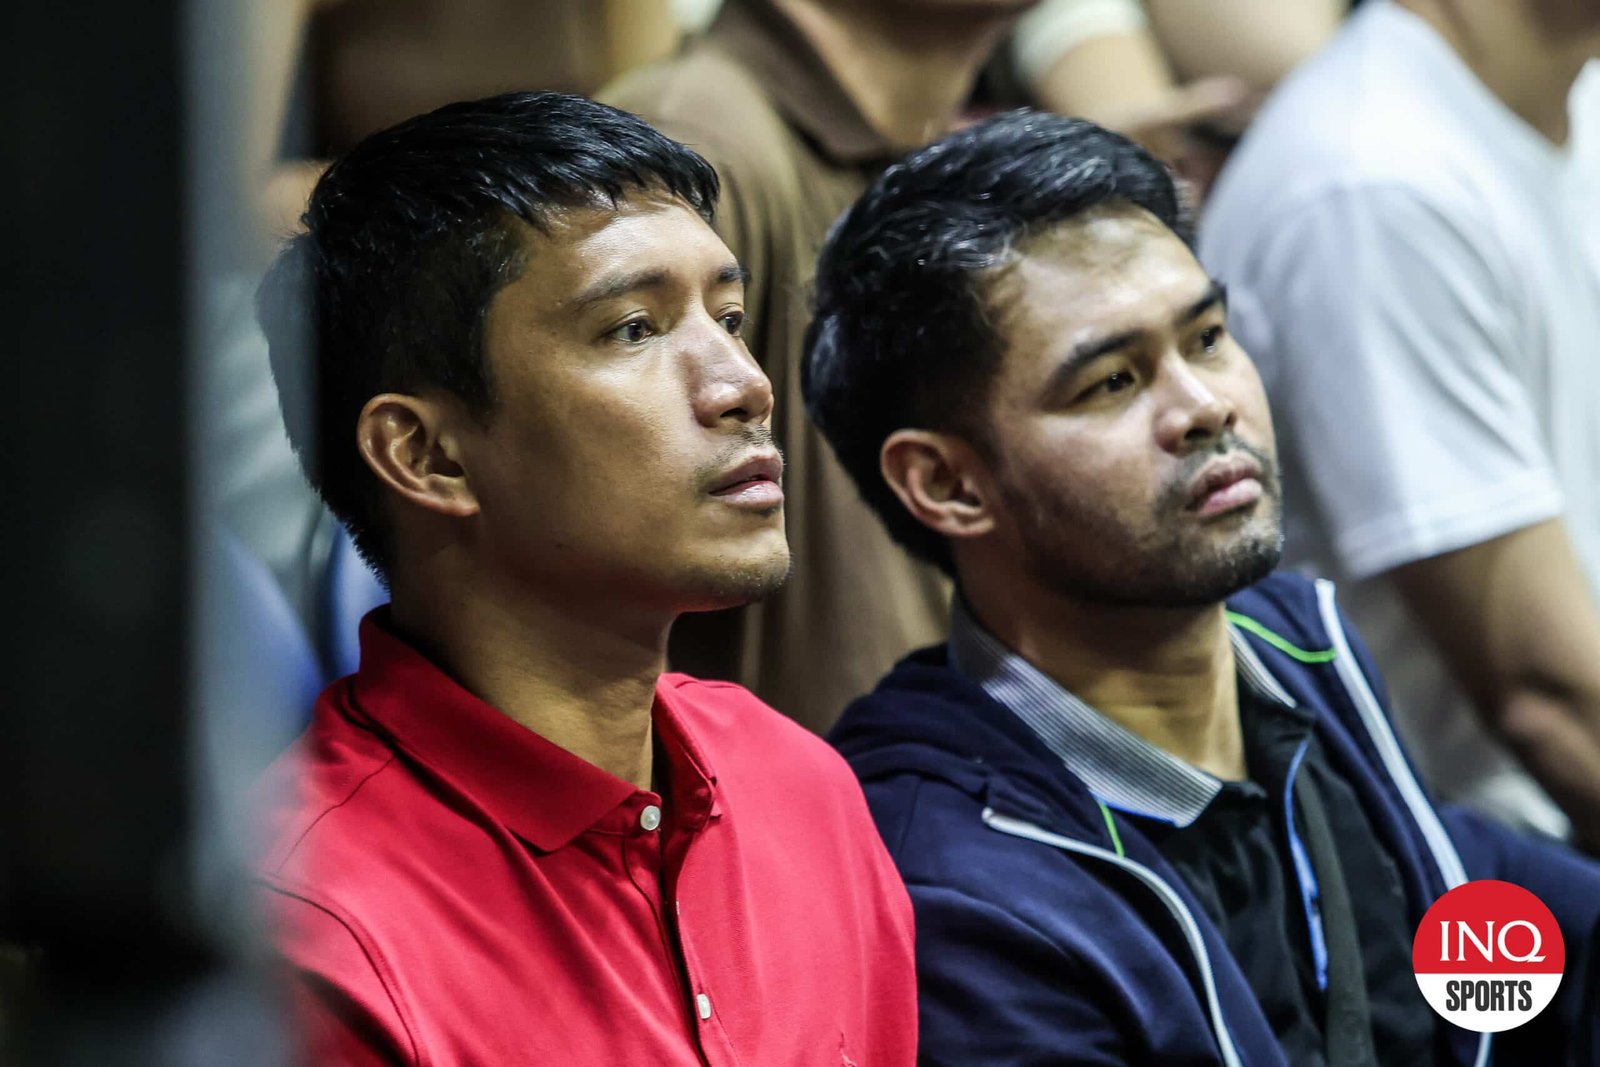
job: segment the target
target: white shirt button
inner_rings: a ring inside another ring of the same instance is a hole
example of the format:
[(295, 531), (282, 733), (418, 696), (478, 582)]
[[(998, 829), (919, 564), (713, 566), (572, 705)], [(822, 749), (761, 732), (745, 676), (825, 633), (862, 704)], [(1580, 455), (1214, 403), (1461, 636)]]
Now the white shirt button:
[(711, 1017), (712, 1011), (712, 1007), (710, 999), (708, 995), (704, 993), (699, 993), (696, 998), (696, 1002), (698, 1014), (701, 1020), (707, 1020)]
[(661, 809), (655, 805), (646, 805), (640, 813), (640, 825), (646, 831), (655, 831), (661, 823)]

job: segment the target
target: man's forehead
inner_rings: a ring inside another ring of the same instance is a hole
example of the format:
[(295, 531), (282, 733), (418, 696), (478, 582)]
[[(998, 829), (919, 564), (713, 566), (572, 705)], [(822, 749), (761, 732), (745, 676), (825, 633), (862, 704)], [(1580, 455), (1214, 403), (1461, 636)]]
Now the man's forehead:
[(553, 214), (544, 229), (521, 224), (525, 268), (515, 287), (540, 293), (551, 306), (568, 305), (605, 280), (646, 271), (697, 278), (734, 258), (706, 221), (685, 202), (666, 195), (639, 194), (616, 202), (566, 208)]
[(1072, 218), (1040, 228), (1020, 240), (1015, 249), (1019, 263), (1030, 263), (1053, 270), (1089, 274), (1122, 267), (1134, 261), (1175, 259), (1192, 260), (1192, 254), (1174, 232), (1148, 211), (1130, 204), (1109, 203), (1100, 205)]
[(665, 192), (639, 191), (613, 202), (601, 198), (590, 204), (557, 208), (550, 213), (543, 229), (521, 224), (524, 241), (535, 251), (584, 256), (637, 242), (681, 240), (685, 233), (716, 236), (709, 224), (686, 202)]
[(1139, 208), (1115, 205), (1098, 208), (1030, 235), (1015, 247), (1015, 257), (995, 278), (988, 293), (1003, 328), (1046, 323), (1053, 329), (1080, 329), (1091, 332), (1112, 328), (1137, 328), (1145, 317), (1153, 323), (1167, 320), (1172, 312), (1197, 300), (1210, 285), (1210, 278), (1181, 239), (1153, 216)]

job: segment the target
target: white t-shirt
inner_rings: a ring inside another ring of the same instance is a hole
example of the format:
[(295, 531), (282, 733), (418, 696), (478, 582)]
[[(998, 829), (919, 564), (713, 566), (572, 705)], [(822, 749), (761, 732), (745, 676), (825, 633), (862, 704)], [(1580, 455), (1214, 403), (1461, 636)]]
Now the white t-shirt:
[(1214, 190), (1201, 227), (1201, 259), (1229, 288), (1233, 331), (1258, 363), (1271, 396), (1283, 462), (1288, 563), (1341, 580), (1344, 600), (1387, 676), (1401, 726), (1430, 783), (1444, 795), (1473, 802), (1512, 820), (1561, 833), (1567, 823), (1545, 795), (1486, 734), (1382, 573), (1561, 515), (1598, 601), (1600, 596), (1600, 284), (1600, 74), (1593, 63), (1572, 94), (1573, 136), (1566, 149), (1552, 145), (1495, 98), (1426, 22), (1387, 0), (1370, 0), (1328, 48), (1288, 78), (1257, 119)]
[(1105, 36), (1139, 33), (1147, 30), (1148, 22), (1141, 0), (1042, 0), (1019, 18), (1010, 37), (1013, 61), (1024, 82), (1036, 85), (1054, 63), (1068, 52), (1089, 40)]

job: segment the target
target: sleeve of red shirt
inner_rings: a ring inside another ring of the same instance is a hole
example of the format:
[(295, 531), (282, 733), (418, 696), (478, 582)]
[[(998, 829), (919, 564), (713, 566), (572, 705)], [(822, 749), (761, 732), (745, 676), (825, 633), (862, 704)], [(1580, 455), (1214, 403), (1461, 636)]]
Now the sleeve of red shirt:
[(299, 1043), (306, 1063), (322, 1067), (393, 1067), (419, 1063), (412, 1034), (379, 967), (349, 923), (322, 905), (276, 888), (269, 895), (277, 926), (277, 945)]

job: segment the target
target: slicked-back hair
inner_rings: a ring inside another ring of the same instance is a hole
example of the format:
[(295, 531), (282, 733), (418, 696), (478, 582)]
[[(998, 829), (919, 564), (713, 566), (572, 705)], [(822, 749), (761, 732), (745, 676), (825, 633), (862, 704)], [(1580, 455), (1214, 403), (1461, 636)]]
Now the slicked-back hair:
[(1192, 248), (1194, 228), (1185, 202), (1166, 168), (1131, 141), (1087, 121), (1021, 110), (1001, 115), (942, 139), (892, 167), (835, 223), (821, 252), (814, 287), (814, 315), (805, 338), (801, 382), (807, 410), (890, 535), (913, 555), (954, 573), (948, 542), (907, 512), (881, 475), (879, 456), (884, 441), (897, 429), (914, 428), (960, 434), (982, 450), (988, 437), (981, 413), (1005, 347), (986, 302), (988, 284), (997, 269), (1014, 260), (1019, 240), (1105, 204), (1124, 203), (1147, 210)]
[(520, 92), (449, 105), (368, 137), (326, 171), (310, 197), (301, 232), (287, 243), (263, 282), (257, 301), (290, 438), (308, 479), (349, 530), (357, 549), (387, 579), (394, 560), (378, 482), (355, 446), (358, 417), (369, 398), (385, 392), (449, 391), (482, 418), (491, 412), (495, 392), (483, 350), (485, 314), (495, 293), (519, 276), (530, 253), (526, 227), (547, 233), (554, 214), (564, 209), (613, 206), (635, 192), (665, 192), (711, 221), (719, 191), (717, 175), (704, 159), (631, 114), (577, 96), (548, 92)]

